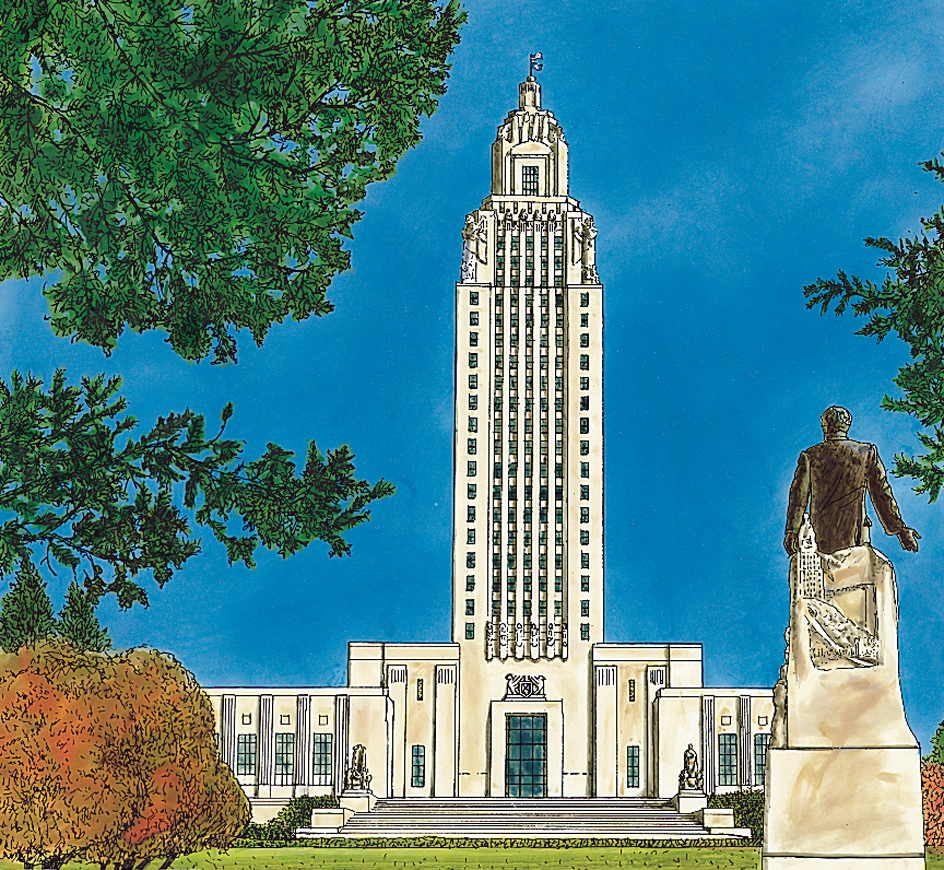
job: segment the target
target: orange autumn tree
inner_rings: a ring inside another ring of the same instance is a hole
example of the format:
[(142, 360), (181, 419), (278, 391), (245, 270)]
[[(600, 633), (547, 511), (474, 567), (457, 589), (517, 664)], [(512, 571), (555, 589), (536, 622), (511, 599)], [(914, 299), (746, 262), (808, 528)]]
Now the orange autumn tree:
[(70, 859), (82, 859), (123, 868), (141, 867), (158, 857), (168, 866), (175, 856), (209, 846), (226, 847), (248, 821), (248, 804), (232, 772), (216, 755), (212, 706), (192, 675), (175, 660), (151, 649), (107, 654), (77, 651), (58, 640), (22, 648), (18, 653), (0, 656), (0, 855), (25, 865), (57, 868)]
[(135, 768), (132, 700), (116, 681), (116, 662), (110, 658), (78, 652), (67, 645), (45, 642), (0, 656), (0, 855), (29, 867), (58, 868), (110, 834), (131, 824), (146, 794)]
[(216, 748), (214, 715), (210, 703), (193, 676), (174, 659), (156, 651), (140, 649), (127, 653), (127, 667), (123, 677), (128, 693), (133, 697), (136, 717), (136, 769), (148, 795), (127, 827), (85, 852), (86, 858), (102, 865), (113, 864), (116, 868), (141, 866), (159, 858), (167, 868), (176, 856), (211, 847), (224, 848), (242, 831), (250, 817), (248, 802), (231, 769), (219, 759)]

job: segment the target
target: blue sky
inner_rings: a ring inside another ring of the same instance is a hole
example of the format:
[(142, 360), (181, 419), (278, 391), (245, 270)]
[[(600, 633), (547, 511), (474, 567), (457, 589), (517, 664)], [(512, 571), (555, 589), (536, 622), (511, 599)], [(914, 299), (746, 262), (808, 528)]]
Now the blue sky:
[[(787, 563), (781, 545), (787, 491), (799, 451), (820, 439), (818, 416), (829, 403), (845, 404), (854, 414), (853, 436), (876, 442), (886, 462), (916, 445), (912, 420), (878, 409), (907, 353), (903, 345), (856, 337), (854, 320), (806, 311), (802, 286), (839, 269), (880, 277), (864, 236), (904, 234), (944, 202), (944, 190), (917, 166), (944, 148), (941, 124), (944, 11), (924, 3), (600, 2), (553, 0), (540, 4), (468, 0), (469, 19), (440, 111), (423, 126), (425, 140), (401, 162), (396, 178), (371, 189), (351, 246), (354, 268), (331, 288), (337, 311), (324, 319), (275, 327), (261, 350), (243, 339), (237, 366), (191, 365), (174, 356), (158, 336), (125, 337), (113, 357), (51, 336), (37, 282), (7, 282), (0, 297), (0, 372), (28, 369), (48, 377), (61, 364), (74, 376), (101, 371), (123, 375), (131, 412), (143, 421), (188, 406), (214, 418), (230, 398), (237, 406), (229, 428), (257, 456), (270, 440), (302, 453), (309, 437), (325, 448), (350, 443), (361, 476), (395, 481), (399, 494), (374, 508), (374, 520), (352, 533), (353, 557), (329, 560), (322, 544), (286, 561), (264, 553), (255, 572), (229, 567), (214, 541), (142, 610), (102, 613), (119, 647), (146, 643), (175, 653), (206, 684), (343, 684), (348, 640), (443, 641), (450, 634), (453, 302), (460, 264), (462, 219), (489, 192), (489, 148), (497, 126), (516, 101), (529, 50), (544, 52), (543, 95), (570, 142), (571, 193), (596, 218), (599, 273), (605, 286), (606, 639), (616, 641), (704, 643), (706, 684), (770, 686), (781, 662), (787, 610)], [(895, 560), (900, 583), (902, 683), (910, 723), (925, 747), (944, 712), (939, 588), (944, 547), (943, 509), (893, 482), (903, 516), (923, 534), (919, 554), (905, 554), (878, 530), (874, 543)], [(58, 602), (67, 578), (49, 583)]]

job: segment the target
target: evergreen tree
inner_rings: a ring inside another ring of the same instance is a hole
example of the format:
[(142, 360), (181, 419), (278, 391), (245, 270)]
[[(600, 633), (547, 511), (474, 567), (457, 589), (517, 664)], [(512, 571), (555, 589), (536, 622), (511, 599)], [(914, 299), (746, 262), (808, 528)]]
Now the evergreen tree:
[(932, 738), (932, 749), (929, 755), (925, 756), (923, 760), (941, 764), (944, 764), (944, 721), (938, 727)]
[(20, 563), (19, 569), (8, 591), (0, 601), (0, 647), (9, 652), (14, 652), (20, 648), (56, 634), (56, 623), (52, 604), (38, 571), (29, 559), (24, 558)]
[(92, 600), (88, 592), (81, 589), (74, 580), (67, 590), (66, 604), (60, 614), (59, 635), (79, 651), (103, 652), (111, 647), (111, 640), (107, 630), (102, 628), (95, 614)]

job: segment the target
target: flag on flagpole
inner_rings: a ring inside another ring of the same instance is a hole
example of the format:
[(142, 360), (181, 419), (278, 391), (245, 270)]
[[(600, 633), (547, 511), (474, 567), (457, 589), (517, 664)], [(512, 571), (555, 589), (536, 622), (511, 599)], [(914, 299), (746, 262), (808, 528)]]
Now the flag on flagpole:
[(538, 52), (529, 54), (530, 66), (530, 75), (534, 75), (535, 72), (539, 72), (543, 70), (543, 53)]

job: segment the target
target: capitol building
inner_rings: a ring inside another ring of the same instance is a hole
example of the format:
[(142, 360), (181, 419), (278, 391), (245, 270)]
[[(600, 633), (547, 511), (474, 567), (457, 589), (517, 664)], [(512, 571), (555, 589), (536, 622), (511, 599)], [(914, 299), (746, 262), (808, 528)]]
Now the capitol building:
[(355, 747), (362, 747), (372, 795), (382, 799), (491, 798), (674, 798), (684, 751), (693, 744), (708, 794), (763, 786), (773, 704), (769, 689), (704, 688), (701, 644), (608, 642), (604, 633), (604, 517), (603, 291), (595, 256), (596, 225), (568, 188), (568, 144), (558, 119), (542, 105), (540, 84), (531, 76), (519, 86), (518, 103), (501, 124), (491, 150), (491, 190), (461, 229), (461, 279), (455, 286), (455, 400), (452, 604), (452, 638), (439, 643), (350, 642), (346, 687), (233, 687), (208, 689), (216, 711), (221, 753), (248, 794), (256, 821), (272, 817), (292, 796), (338, 794), (349, 786)]

